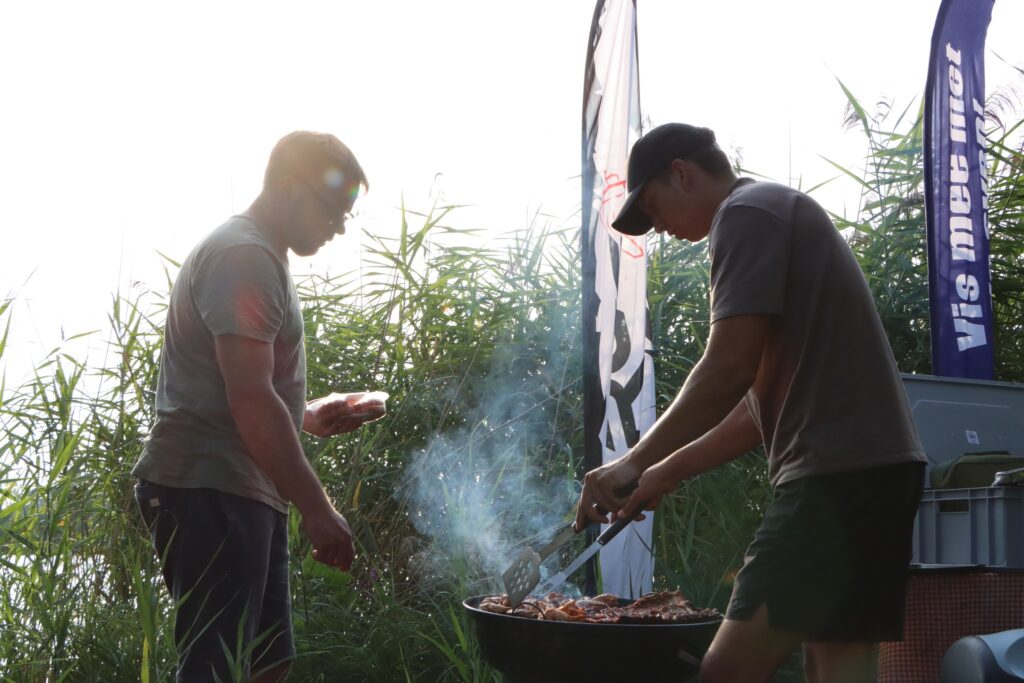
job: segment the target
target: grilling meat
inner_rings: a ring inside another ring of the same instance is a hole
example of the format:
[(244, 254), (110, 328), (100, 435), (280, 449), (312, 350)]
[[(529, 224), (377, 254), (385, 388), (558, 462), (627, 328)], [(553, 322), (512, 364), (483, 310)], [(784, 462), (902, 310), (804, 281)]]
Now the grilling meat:
[(582, 608), (577, 605), (575, 600), (569, 600), (558, 607), (546, 609), (543, 614), (543, 619), (547, 620), (566, 621), (585, 621), (587, 616), (586, 612)]
[(627, 606), (619, 606), (620, 600), (615, 595), (604, 594), (591, 598), (571, 599), (561, 593), (553, 592), (542, 598), (529, 596), (519, 605), (512, 607), (507, 595), (485, 597), (479, 604), (479, 608), (485, 611), (541, 620), (615, 624), (681, 624), (720, 618), (720, 612), (711, 608), (696, 609), (679, 591), (649, 593)]
[(506, 594), (501, 596), (489, 596), (484, 598), (478, 605), (479, 609), (493, 613), (506, 614), (511, 610), (511, 604)]
[(719, 612), (712, 608), (696, 609), (679, 591), (667, 592), (648, 593), (624, 609), (623, 623), (683, 623), (706, 620), (720, 616)]

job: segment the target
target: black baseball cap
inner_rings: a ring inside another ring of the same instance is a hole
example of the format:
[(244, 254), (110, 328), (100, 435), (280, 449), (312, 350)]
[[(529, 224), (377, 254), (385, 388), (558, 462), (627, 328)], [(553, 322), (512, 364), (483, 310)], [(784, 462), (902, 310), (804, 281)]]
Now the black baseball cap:
[(622, 208), (612, 224), (615, 229), (627, 235), (642, 235), (649, 231), (653, 225), (650, 217), (637, 207), (637, 201), (647, 182), (668, 168), (674, 159), (684, 159), (695, 152), (716, 144), (714, 132), (710, 129), (681, 123), (668, 123), (654, 128), (635, 142), (628, 158), (627, 183), (628, 196)]

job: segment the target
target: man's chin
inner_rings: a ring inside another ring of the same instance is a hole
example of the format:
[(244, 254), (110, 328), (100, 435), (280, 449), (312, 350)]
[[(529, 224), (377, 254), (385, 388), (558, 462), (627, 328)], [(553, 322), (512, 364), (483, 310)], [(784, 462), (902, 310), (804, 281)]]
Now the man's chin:
[(290, 248), (297, 256), (304, 257), (315, 255), (323, 247), (323, 242), (318, 244), (310, 245), (294, 245)]

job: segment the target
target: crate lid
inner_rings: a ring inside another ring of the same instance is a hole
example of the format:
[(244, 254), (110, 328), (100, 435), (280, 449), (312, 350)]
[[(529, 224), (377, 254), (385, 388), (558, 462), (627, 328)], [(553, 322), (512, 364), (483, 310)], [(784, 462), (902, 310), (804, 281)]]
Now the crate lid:
[(909, 374), (902, 374), (903, 382), (910, 402), (913, 418), (931, 467), (953, 460), (967, 453), (994, 452), (1006, 452), (1021, 457), (1024, 466), (1024, 384)]

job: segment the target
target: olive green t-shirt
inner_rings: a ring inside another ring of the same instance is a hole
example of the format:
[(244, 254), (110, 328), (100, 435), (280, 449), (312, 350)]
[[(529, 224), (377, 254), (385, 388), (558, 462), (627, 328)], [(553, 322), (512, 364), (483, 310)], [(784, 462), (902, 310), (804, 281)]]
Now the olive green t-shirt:
[(762, 433), (769, 461), (769, 475), (773, 486), (805, 476), (850, 471), (909, 461), (927, 462), (912, 419), (904, 388), (866, 280), (851, 250), (824, 210), (808, 195), (779, 184), (741, 179), (715, 214), (709, 236), (711, 268), (711, 322), (736, 315), (771, 315), (773, 322), (755, 382), (744, 399)]
[(185, 488), (212, 488), (259, 501), (285, 513), (288, 505), (267, 475), (257, 465), (247, 452), (230, 411), (214, 348), (214, 337), (231, 333), (274, 345), (273, 387), (287, 407), (297, 430), (301, 429), (305, 405), (305, 361), (302, 320), (298, 297), (284, 256), (276, 254), (270, 242), (247, 217), (234, 216), (209, 235), (185, 259), (171, 292), (155, 402), (156, 420), (133, 475), (166, 486)]

